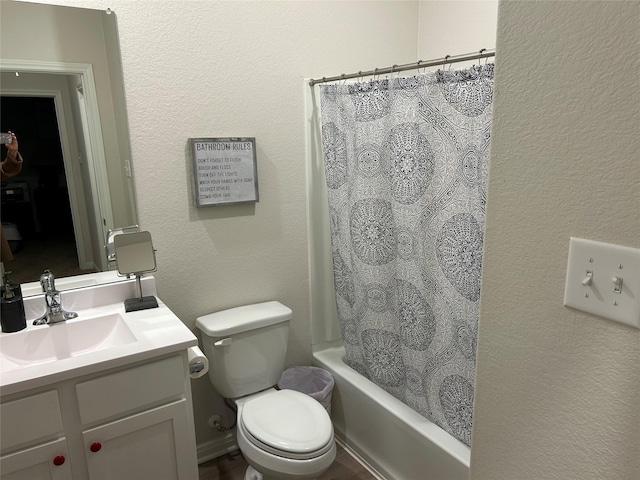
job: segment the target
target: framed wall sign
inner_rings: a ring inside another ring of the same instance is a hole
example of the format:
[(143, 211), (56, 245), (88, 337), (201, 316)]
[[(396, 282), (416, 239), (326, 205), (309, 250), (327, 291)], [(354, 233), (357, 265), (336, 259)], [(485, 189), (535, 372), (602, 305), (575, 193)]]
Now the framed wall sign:
[(228, 138), (193, 138), (189, 139), (193, 164), (196, 203), (198, 207), (249, 202), (259, 202), (256, 157), (255, 138), (246, 137), (242, 138), (230, 137)]

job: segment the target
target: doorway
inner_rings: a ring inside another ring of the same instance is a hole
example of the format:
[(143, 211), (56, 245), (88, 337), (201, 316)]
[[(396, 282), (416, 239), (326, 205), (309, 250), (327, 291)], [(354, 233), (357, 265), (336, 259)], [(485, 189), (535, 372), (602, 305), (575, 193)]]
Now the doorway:
[[(2, 206), (1, 217), (6, 229), (10, 231), (10, 242), (14, 255), (14, 260), (6, 265), (6, 269), (12, 271), (12, 281), (19, 283), (37, 281), (44, 268), (50, 268), (58, 277), (76, 275), (96, 271), (92, 262), (88, 261), (83, 247), (79, 249), (76, 239), (84, 237), (81, 230), (77, 236), (74, 227), (80, 223), (72, 214), (72, 198), (77, 203), (83, 202), (78, 195), (70, 194), (69, 173), (65, 171), (65, 164), (69, 164), (71, 154), (68, 148), (63, 148), (55, 98), (51, 96), (3, 96), (0, 123), (1, 131), (14, 131), (18, 138), (20, 151), (24, 159), (23, 168), (20, 174), (2, 183)], [(7, 154), (3, 144), (2, 158)]]

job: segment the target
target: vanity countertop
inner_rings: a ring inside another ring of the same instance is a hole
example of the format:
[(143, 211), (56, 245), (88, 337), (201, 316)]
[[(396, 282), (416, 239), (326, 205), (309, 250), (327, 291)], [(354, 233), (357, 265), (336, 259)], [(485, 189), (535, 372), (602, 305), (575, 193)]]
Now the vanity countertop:
[[(123, 299), (135, 297), (135, 280), (102, 287), (98, 286), (67, 292), (63, 296), (63, 308), (78, 313), (78, 317), (59, 324), (32, 326), (33, 319), (39, 315), (37, 311), (43, 298), (24, 299), (28, 320), (26, 329), (15, 333), (0, 333), (0, 395), (7, 395), (50, 384), (78, 376), (102, 371), (184, 350), (198, 344), (194, 333), (158, 298), (158, 308), (125, 313)], [(155, 280), (143, 279), (143, 289), (149, 289), (155, 294)], [(145, 290), (145, 295), (152, 292)]]

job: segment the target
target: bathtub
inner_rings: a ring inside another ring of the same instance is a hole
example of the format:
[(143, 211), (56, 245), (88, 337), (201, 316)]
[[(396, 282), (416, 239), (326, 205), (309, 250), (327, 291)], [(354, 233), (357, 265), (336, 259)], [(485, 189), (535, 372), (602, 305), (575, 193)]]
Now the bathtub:
[(314, 364), (329, 371), (333, 375), (335, 383), (331, 401), (331, 415), (336, 435), (341, 443), (382, 478), (390, 480), (469, 480), (470, 449), (461, 442), (346, 365), (343, 360), (345, 356), (344, 348), (340, 346), (313, 351)]

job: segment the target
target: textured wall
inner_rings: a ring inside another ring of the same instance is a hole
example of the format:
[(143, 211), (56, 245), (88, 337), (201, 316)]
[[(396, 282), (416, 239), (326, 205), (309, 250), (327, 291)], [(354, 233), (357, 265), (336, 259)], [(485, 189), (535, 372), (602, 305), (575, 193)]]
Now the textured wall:
[(473, 480), (576, 479), (632, 480), (640, 477), (640, 330), (562, 307), (570, 235), (640, 248), (640, 8), (640, 2), (506, 2), (500, 4), (498, 27), (496, 85), (483, 275), (472, 458)]
[[(456, 55), (478, 51), (483, 48), (490, 50), (495, 48), (497, 23), (498, 0), (422, 0), (420, 4), (420, 23), (418, 35), (418, 58), (426, 61), (448, 55)], [(466, 66), (462, 64), (454, 64), (451, 69), (462, 68)]]

